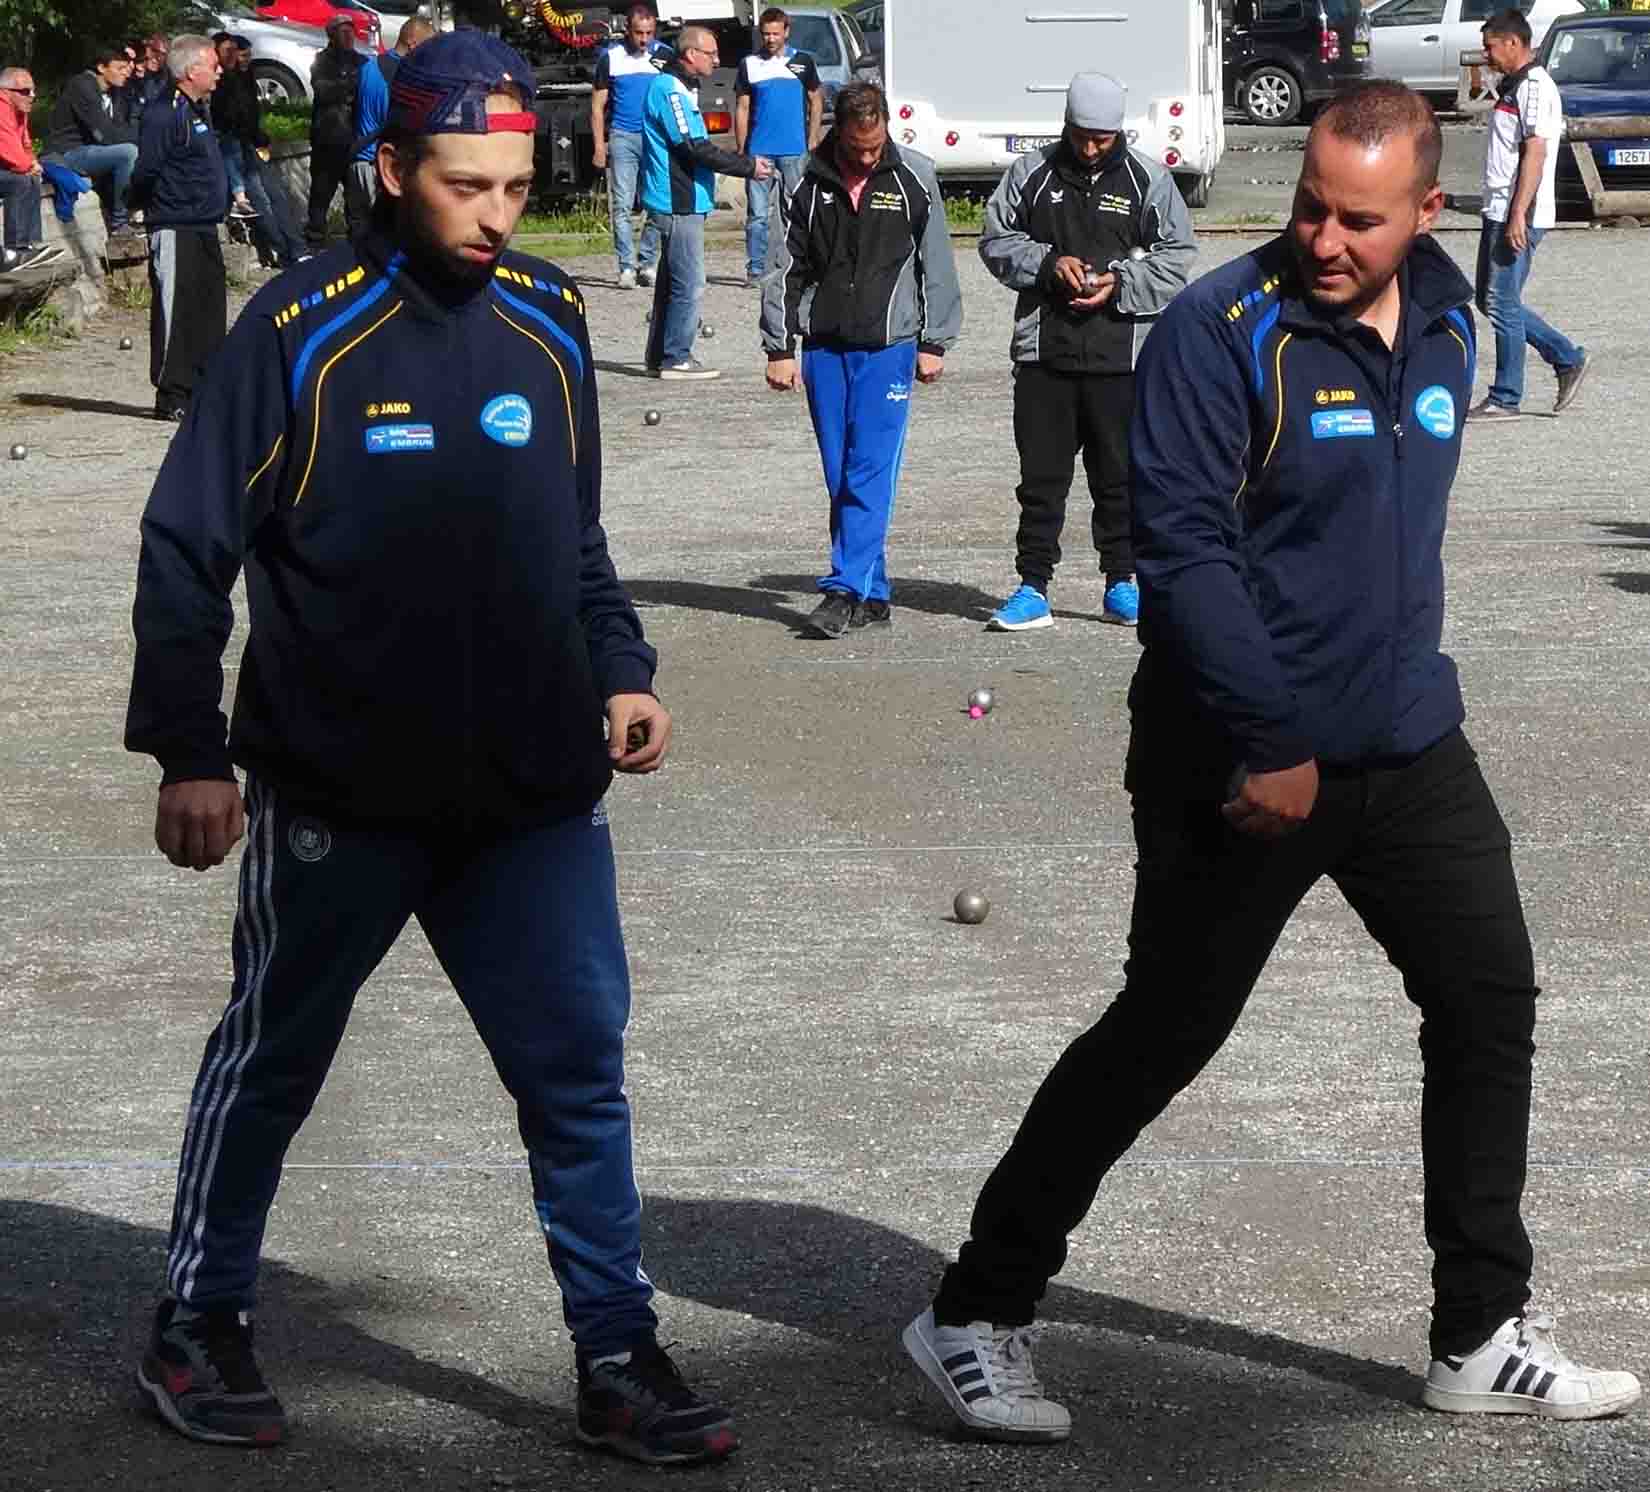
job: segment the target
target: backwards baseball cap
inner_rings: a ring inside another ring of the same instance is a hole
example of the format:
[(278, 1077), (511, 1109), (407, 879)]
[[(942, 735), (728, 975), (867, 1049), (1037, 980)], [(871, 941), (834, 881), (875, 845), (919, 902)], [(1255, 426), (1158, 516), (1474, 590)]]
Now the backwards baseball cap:
[[(538, 122), (531, 110), (535, 84), (532, 68), (518, 52), (493, 36), (474, 30), (461, 30), (434, 37), (416, 48), (400, 63), (391, 86), (384, 132), (405, 134), (534, 132)], [(490, 94), (513, 93), (521, 103), (520, 111), (488, 113), (485, 103)]]
[(1099, 132), (1115, 132), (1123, 129), (1126, 93), (1124, 85), (1109, 75), (1097, 72), (1084, 72), (1074, 76), (1068, 88), (1065, 121), (1081, 129)]

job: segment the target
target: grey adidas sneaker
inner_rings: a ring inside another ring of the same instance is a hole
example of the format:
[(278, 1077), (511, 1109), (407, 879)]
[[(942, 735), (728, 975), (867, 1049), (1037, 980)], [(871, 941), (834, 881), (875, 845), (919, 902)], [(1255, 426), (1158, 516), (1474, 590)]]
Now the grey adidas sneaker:
[(983, 1321), (960, 1327), (939, 1326), (930, 1307), (907, 1326), (901, 1340), (911, 1359), (940, 1392), (965, 1429), (982, 1438), (1013, 1442), (1054, 1442), (1069, 1438), (1071, 1426), (1068, 1410), (1045, 1397), (1034, 1370), (1031, 1353), (1032, 1327), (998, 1327)]
[(1601, 1418), (1620, 1413), (1641, 1397), (1641, 1382), (1630, 1372), (1597, 1370), (1578, 1365), (1561, 1353), (1553, 1339), (1553, 1317), (1544, 1314), (1508, 1320), (1477, 1350), (1464, 1356), (1432, 1360), (1423, 1391), (1423, 1402), (1432, 1409), (1460, 1413), (1528, 1414), (1547, 1418), (1573, 1420)]

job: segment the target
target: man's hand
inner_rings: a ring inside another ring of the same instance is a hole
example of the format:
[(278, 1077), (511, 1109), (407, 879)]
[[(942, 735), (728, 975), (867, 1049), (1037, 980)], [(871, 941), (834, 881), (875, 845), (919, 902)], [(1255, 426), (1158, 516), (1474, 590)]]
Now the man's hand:
[(157, 847), (173, 865), (204, 871), (221, 864), (244, 834), (244, 813), (240, 788), (230, 780), (193, 780), (169, 784), (159, 791), (155, 833)]
[(607, 701), (609, 756), (616, 771), (633, 774), (652, 773), (661, 765), (668, 748), (672, 728), (671, 717), (663, 705), (651, 694), (616, 694)]
[(778, 392), (793, 392), (801, 386), (799, 364), (795, 358), (768, 360), (766, 368), (766, 378), (769, 389)]
[(1298, 830), (1310, 817), (1318, 794), (1319, 776), (1315, 760), (1309, 760), (1299, 765), (1279, 771), (1247, 775), (1234, 799), (1222, 806), (1221, 813), (1237, 832), (1263, 838), (1280, 838)]
[(755, 159), (755, 168), (752, 179), (759, 182), (767, 182), (775, 176), (776, 172), (772, 160), (758, 155)]
[(1527, 219), (1523, 216), (1509, 217), (1505, 227), (1505, 236), (1509, 245), (1516, 254), (1522, 254), (1526, 251), (1529, 241)]
[(1057, 285), (1074, 298), (1087, 293), (1086, 278), (1089, 267), (1083, 260), (1075, 256), (1066, 255), (1057, 259), (1054, 266), (1054, 277)]
[(598, 137), (594, 143), (593, 169), (605, 172), (607, 165), (608, 146), (606, 141)]
[(40, 162), (36, 161), (32, 167), (29, 174), (37, 180), (43, 180), (44, 175), (43, 166)]
[(919, 351), (916, 364), (916, 375), (919, 382), (926, 385), (933, 384), (939, 381), (943, 373), (943, 355), (933, 354)]
[(1115, 273), (1109, 272), (1100, 276), (1097, 287), (1070, 302), (1070, 309), (1082, 311), (1098, 310), (1108, 303), (1116, 292), (1117, 280)]

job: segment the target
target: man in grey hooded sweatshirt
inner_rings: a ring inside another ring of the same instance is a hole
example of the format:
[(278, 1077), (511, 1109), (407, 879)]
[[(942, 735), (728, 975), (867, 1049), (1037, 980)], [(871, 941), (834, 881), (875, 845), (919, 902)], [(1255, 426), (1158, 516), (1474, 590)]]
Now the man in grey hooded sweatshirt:
[(1186, 283), (1196, 249), (1190, 215), (1168, 169), (1127, 145), (1124, 84), (1103, 73), (1079, 73), (1069, 85), (1064, 130), (1056, 144), (1021, 156), (1006, 173), (989, 203), (978, 252), (993, 276), (1019, 294), (1011, 353), (1015, 366), (1014, 423), (1021, 468), (1017, 566), (1021, 584), (989, 620), (992, 629), (1018, 631), (1053, 625), (1048, 598), (1078, 452), (1082, 452), (1093, 504), (1092, 535), (1105, 579), (1103, 620), (1133, 626), (1139, 610), (1130, 534), (1127, 436), (1133, 401), (1133, 367), (1151, 322)]

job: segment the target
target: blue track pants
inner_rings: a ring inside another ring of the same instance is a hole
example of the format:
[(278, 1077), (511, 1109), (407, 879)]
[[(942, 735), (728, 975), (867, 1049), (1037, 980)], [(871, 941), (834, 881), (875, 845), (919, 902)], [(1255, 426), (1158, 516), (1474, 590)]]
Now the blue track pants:
[(884, 349), (843, 351), (821, 347), (804, 347), (801, 368), (830, 500), (831, 573), (818, 581), (821, 591), (841, 590), (861, 599), (890, 600), (885, 551), (904, 451), (917, 354), (916, 342), (907, 340)]
[(355, 995), (405, 926), (415, 916), (462, 999), (517, 1109), (539, 1217), (577, 1351), (584, 1356), (620, 1351), (653, 1331), (652, 1287), (640, 1265), (640, 1201), (633, 1178), (629, 1110), (623, 1087), (623, 1038), (631, 1000), (606, 814), (601, 808), (505, 839), (460, 845), (414, 832), (342, 826), (291, 808), (269, 785), (251, 779), (235, 934), (232, 998), (208, 1042), (191, 1101), (171, 1230), (168, 1293), (197, 1309), (252, 1306), (265, 1224), (289, 1144), (312, 1107), (344, 1031)]

